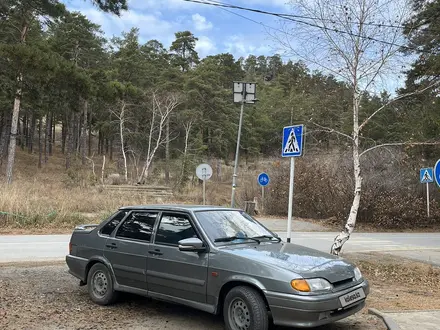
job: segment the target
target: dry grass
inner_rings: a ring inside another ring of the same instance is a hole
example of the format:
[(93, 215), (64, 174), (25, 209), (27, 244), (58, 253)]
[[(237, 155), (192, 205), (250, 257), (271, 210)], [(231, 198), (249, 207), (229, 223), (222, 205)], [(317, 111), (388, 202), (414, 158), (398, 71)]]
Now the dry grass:
[(70, 226), (87, 221), (94, 220), (116, 210), (120, 206), (131, 204), (147, 204), (153, 202), (145, 196), (113, 193), (96, 188), (68, 188), (58, 185), (47, 183), (25, 182), (18, 182), (11, 186), (0, 186), (0, 209), (3, 213), (0, 222), (1, 226), (10, 226), (19, 228), (28, 226), (37, 227), (63, 227)]
[[(64, 171), (64, 156), (55, 154), (41, 169), (37, 168), (38, 155), (31, 155), (25, 152), (18, 151), (13, 184), (9, 186), (4, 184), (0, 185), (0, 226), (3, 232), (8, 228), (50, 228), (54, 229), (71, 228), (77, 224), (87, 222), (94, 222), (113, 212), (120, 206), (134, 204), (144, 204), (156, 202), (150, 198), (140, 195), (115, 193), (106, 191), (99, 186), (90, 186), (93, 181), (91, 170), (89, 164), (86, 169), (82, 169), (75, 165), (71, 171)], [(111, 173), (114, 172), (114, 164), (110, 164), (107, 171)], [(4, 177), (0, 179), (4, 183)]]
[[(52, 232), (63, 232), (80, 223), (91, 223), (99, 221), (122, 206), (157, 203), (202, 204), (202, 185), (195, 180), (180, 192), (175, 192), (173, 199), (157, 199), (153, 197), (131, 193), (120, 193), (107, 191), (98, 183), (99, 179), (93, 176), (90, 163), (85, 167), (80, 166), (78, 161), (74, 161), (71, 169), (66, 172), (64, 155), (57, 151), (42, 168), (38, 169), (38, 155), (17, 150), (16, 166), (14, 170), (14, 181), (12, 185), (0, 184), (0, 233), (25, 231), (30, 229), (36, 232), (48, 229)], [(226, 206), (230, 204), (232, 171), (232, 166), (222, 166), (221, 177), (214, 176), (206, 185), (207, 204)], [(237, 206), (244, 206), (244, 200), (254, 194), (249, 192), (249, 187), (256, 186), (256, 170), (243, 165), (239, 172), (237, 196)], [(110, 163), (107, 158), (106, 174), (117, 173), (116, 161)], [(100, 177), (101, 158), (94, 157), (96, 175)], [(4, 182), (4, 165), (0, 173), (0, 182)], [(156, 175), (157, 182), (162, 183), (160, 176)], [(255, 197), (259, 197), (257, 189)]]
[(367, 254), (358, 253), (344, 256), (356, 263), (370, 283), (371, 287), (371, 293), (367, 301), (368, 306), (382, 310), (409, 310), (440, 309), (440, 272), (440, 268), (430, 265), (403, 258), (390, 256), (377, 253)]

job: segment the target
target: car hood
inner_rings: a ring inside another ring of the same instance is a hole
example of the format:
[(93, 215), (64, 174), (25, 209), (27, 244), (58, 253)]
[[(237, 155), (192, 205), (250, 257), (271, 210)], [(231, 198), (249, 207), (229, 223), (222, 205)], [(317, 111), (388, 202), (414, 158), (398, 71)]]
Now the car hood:
[(333, 283), (349, 279), (354, 277), (354, 270), (355, 266), (349, 262), (339, 257), (313, 249), (298, 245), (284, 242), (282, 243), (262, 243), (258, 245), (236, 245), (226, 246), (221, 249), (223, 252), (264, 264), (280, 268), (291, 271), (305, 278), (322, 277)]

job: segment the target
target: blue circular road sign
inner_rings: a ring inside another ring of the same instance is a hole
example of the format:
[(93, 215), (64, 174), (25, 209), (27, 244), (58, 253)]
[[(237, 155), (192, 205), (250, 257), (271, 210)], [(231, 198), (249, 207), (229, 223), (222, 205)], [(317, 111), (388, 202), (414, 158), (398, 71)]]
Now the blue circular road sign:
[(269, 184), (270, 180), (269, 175), (265, 173), (261, 173), (260, 175), (259, 173), (258, 179), (258, 183), (262, 186), (267, 186)]
[(434, 169), (434, 177), (435, 181), (439, 187), (440, 185), (440, 158), (436, 163)]

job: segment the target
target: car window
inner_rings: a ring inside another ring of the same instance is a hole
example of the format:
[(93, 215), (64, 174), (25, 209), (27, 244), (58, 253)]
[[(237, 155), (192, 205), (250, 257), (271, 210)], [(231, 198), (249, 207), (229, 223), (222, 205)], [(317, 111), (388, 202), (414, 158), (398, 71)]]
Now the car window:
[(157, 213), (145, 212), (132, 212), (119, 228), (117, 232), (116, 237), (120, 238), (124, 238), (140, 240), (150, 242), (151, 236), (157, 215)]
[(274, 235), (250, 216), (244, 212), (233, 210), (222, 210), (216, 211), (200, 211), (196, 212), (196, 216), (201, 226), (212, 241), (222, 238), (229, 237), (240, 237), (244, 238), (251, 237), (257, 237), (266, 235), (270, 237)]
[(188, 217), (184, 215), (178, 215), (166, 214), (162, 216), (156, 235), (154, 242), (158, 244), (173, 245), (177, 246), (179, 241), (183, 239), (190, 238), (196, 238), (197, 234), (191, 224)]
[(113, 231), (118, 225), (123, 218), (125, 217), (128, 212), (129, 211), (120, 211), (115, 214), (114, 214), (112, 218), (108, 223), (104, 225), (100, 232), (103, 235), (111, 235)]

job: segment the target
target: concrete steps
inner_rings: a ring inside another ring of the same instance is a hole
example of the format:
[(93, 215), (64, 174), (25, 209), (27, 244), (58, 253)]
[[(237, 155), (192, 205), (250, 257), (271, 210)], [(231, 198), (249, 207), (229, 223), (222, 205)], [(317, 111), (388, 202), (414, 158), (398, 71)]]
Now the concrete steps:
[(136, 185), (107, 185), (103, 186), (104, 190), (110, 191), (118, 193), (123, 193), (140, 194), (149, 196), (154, 197), (172, 197), (173, 195), (172, 191), (170, 187), (162, 186), (158, 186)]

